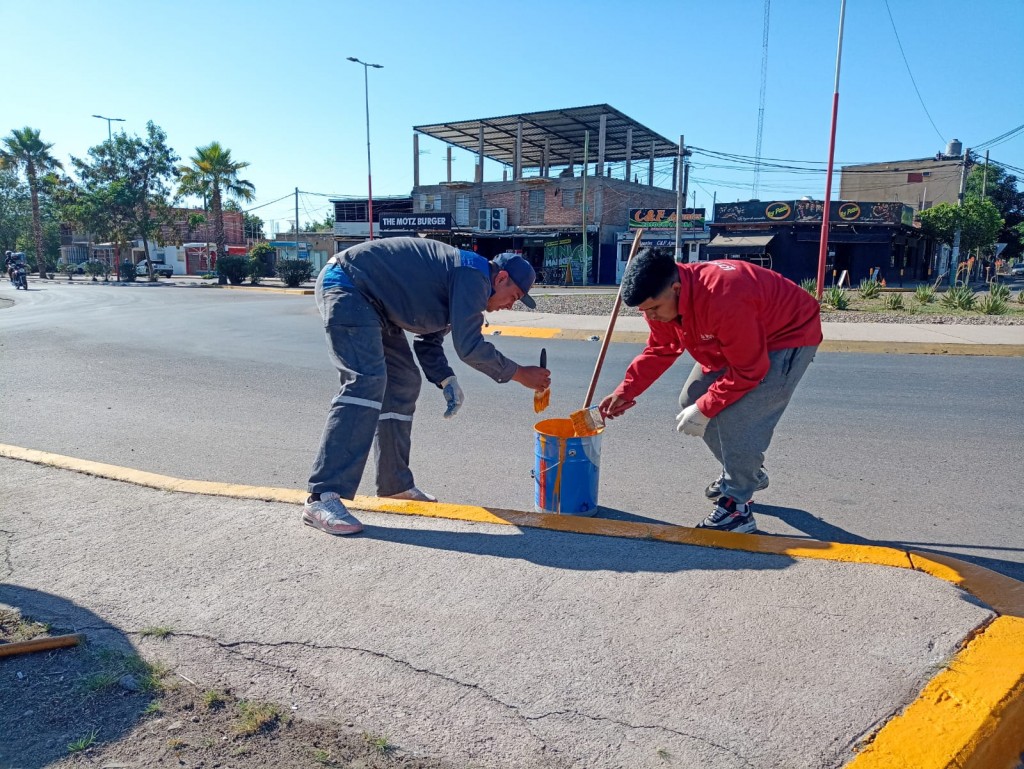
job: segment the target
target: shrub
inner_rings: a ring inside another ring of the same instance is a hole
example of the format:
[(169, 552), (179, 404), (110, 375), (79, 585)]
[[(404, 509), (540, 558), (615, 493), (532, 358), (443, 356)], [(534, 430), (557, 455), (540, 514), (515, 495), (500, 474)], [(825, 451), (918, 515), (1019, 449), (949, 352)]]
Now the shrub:
[(1017, 295), (1016, 299), (1018, 303), (1024, 305), (1024, 291), (1020, 291)]
[(915, 298), (918, 303), (922, 305), (929, 304), (935, 301), (935, 289), (933, 286), (926, 284), (920, 284), (915, 290)]
[(218, 259), (216, 266), (218, 275), (223, 276), (233, 285), (238, 285), (242, 284), (248, 274), (249, 269), (248, 264), (248, 259), (240, 256), (223, 256)]
[(884, 303), (887, 310), (904, 310), (904, 302), (902, 293), (890, 293), (885, 296)]
[(989, 293), (991, 297), (997, 298), (1002, 300), (1005, 302), (1010, 299), (1011, 293), (1009, 286), (1001, 283), (993, 282), (989, 284)]
[(247, 276), (251, 285), (258, 285), (265, 272), (265, 266), (262, 260), (258, 257), (250, 256), (247, 260)]
[(291, 287), (297, 287), (303, 282), (310, 280), (313, 274), (313, 266), (308, 260), (287, 259), (279, 260), (277, 267), (277, 273), (286, 286)]
[(846, 291), (842, 287), (834, 286), (827, 289), (823, 295), (823, 303), (837, 310), (846, 310), (849, 306), (849, 298)]
[(1001, 297), (990, 294), (980, 298), (977, 304), (978, 311), (986, 315), (1003, 315), (1007, 313), (1009, 309), (1005, 300)]
[(123, 261), (120, 266), (120, 280), (124, 282), (135, 282), (137, 275), (137, 267), (132, 261)]
[(276, 250), (266, 242), (261, 242), (254, 245), (248, 254), (250, 259), (258, 259), (261, 263), (263, 267), (259, 277), (271, 277), (274, 275), (273, 262)]
[(103, 275), (105, 278), (109, 271), (108, 267), (105, 262), (98, 260), (87, 260), (82, 266), (85, 274), (91, 276), (94, 283), (97, 279), (97, 276)]
[(78, 269), (78, 265), (70, 263), (62, 263), (57, 265), (57, 271), (68, 276), (68, 280), (72, 280)]
[(876, 280), (865, 279), (860, 282), (858, 290), (861, 297), (864, 299), (868, 300), (876, 298), (880, 295), (881, 290), (880, 285)]
[(970, 310), (974, 308), (976, 301), (976, 296), (974, 291), (969, 286), (963, 285), (958, 285), (950, 288), (943, 296), (941, 302), (943, 306), (953, 309)]
[(816, 296), (817, 290), (817, 280), (814, 278), (806, 278), (800, 282), (800, 286), (812, 296)]

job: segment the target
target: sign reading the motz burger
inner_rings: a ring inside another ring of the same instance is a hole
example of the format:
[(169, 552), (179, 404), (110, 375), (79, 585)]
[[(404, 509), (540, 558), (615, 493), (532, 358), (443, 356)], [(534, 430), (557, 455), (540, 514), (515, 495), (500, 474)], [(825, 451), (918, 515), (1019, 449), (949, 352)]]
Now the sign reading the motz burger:
[(453, 224), (452, 215), (448, 213), (432, 213), (430, 214), (381, 214), (379, 218), (379, 226), (382, 231), (392, 230), (397, 231), (452, 231)]

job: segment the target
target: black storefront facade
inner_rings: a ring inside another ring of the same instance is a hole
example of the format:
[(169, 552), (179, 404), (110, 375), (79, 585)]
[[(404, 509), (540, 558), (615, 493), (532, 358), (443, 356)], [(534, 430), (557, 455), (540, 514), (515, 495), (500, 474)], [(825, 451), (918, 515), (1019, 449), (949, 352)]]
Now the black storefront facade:
[[(931, 243), (913, 223), (913, 210), (900, 202), (863, 202), (835, 201), (830, 204), (830, 223), (826, 264), (826, 283), (834, 283), (846, 272), (851, 286), (873, 275), (893, 286), (928, 280), (931, 275)], [(715, 205), (715, 219), (711, 226), (711, 240), (702, 252), (702, 259), (739, 258), (772, 269), (797, 282), (817, 275), (823, 206), (821, 201), (802, 200), (798, 201), (753, 201)]]

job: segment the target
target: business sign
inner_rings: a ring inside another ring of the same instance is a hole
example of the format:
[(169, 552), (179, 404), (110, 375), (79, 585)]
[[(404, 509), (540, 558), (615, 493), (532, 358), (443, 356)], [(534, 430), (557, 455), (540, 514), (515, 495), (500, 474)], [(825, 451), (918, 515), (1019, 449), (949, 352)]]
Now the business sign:
[(451, 213), (409, 214), (390, 214), (382, 213), (379, 218), (379, 226), (382, 231), (396, 230), (405, 231), (451, 231), (453, 226), (453, 218)]
[[(640, 208), (642, 209), (630, 209), (629, 227), (636, 229), (674, 229), (676, 225), (676, 209)], [(685, 230), (704, 229), (706, 209), (702, 208), (685, 208), (679, 218), (680, 222), (680, 228)]]
[[(797, 201), (746, 202), (719, 204), (715, 205), (715, 223), (760, 223), (783, 222), (821, 223), (824, 209), (823, 201), (801, 200)], [(913, 224), (913, 209), (899, 202), (868, 202), (834, 201), (830, 204), (829, 215), (830, 221), (869, 224)]]

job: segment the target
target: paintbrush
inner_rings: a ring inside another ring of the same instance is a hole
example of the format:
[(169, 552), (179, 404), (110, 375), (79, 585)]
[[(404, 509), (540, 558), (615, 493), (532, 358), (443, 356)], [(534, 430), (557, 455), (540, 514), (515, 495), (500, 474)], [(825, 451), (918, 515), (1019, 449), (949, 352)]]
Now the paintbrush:
[[(584, 436), (593, 435), (605, 427), (605, 423), (598, 407), (591, 407), (598, 380), (611, 339), (622, 300), (622, 283), (620, 283), (616, 298), (612, 308), (606, 333), (601, 346), (599, 354), (582, 409), (574, 412), (570, 416), (572, 423), (577, 436)], [(627, 267), (638, 250), (644, 229), (638, 229), (627, 259)]]
[[(535, 392), (534, 397), (534, 407), (535, 413), (540, 413), (544, 411), (548, 408), (550, 400), (550, 386), (542, 391)], [(540, 355), (540, 367), (547, 369), (547, 362), (546, 349), (542, 348)]]

